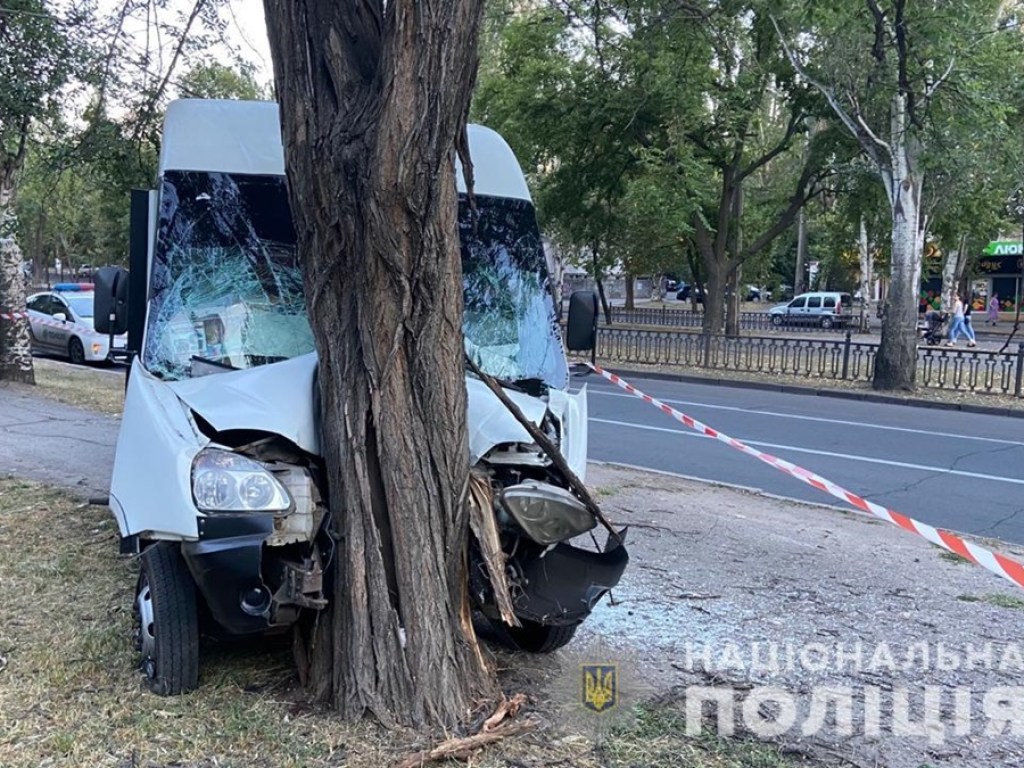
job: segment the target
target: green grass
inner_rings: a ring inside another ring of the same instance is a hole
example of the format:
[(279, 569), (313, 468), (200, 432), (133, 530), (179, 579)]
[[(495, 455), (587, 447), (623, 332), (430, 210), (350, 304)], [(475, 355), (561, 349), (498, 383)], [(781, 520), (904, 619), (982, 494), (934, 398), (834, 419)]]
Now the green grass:
[(970, 561), (955, 553), (944, 549), (940, 548), (939, 558), (941, 559), (954, 564), (971, 564)]
[(980, 602), (1003, 608), (1019, 610), (1024, 610), (1024, 600), (1015, 596), (999, 593), (993, 593), (982, 595), (960, 595), (957, 599), (964, 602)]
[(123, 370), (85, 366), (74, 366), (42, 358), (34, 358), (36, 385), (32, 391), (63, 403), (119, 416), (123, 408), (125, 378)]

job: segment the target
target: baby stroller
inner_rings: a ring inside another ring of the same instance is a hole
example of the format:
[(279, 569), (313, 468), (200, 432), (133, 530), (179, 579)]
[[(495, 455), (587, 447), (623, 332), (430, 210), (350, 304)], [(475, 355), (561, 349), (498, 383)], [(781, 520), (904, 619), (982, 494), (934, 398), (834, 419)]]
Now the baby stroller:
[(926, 313), (925, 318), (919, 325), (920, 336), (926, 345), (941, 345), (942, 341), (947, 335), (946, 323), (949, 317), (949, 313), (936, 311), (930, 311)]

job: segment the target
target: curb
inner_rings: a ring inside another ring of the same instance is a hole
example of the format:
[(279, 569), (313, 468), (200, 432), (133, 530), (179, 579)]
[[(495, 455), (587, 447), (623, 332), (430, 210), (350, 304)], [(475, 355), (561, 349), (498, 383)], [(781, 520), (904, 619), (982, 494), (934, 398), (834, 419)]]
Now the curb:
[(954, 403), (918, 398), (839, 390), (825, 389), (793, 384), (772, 384), (764, 382), (745, 381), (615, 367), (615, 372), (635, 378), (703, 384), (717, 386), (815, 396), (896, 405), (942, 410), (958, 411), (974, 414), (1004, 416), (1024, 419), (1024, 409), (1017, 409), (998, 406), (990, 406), (965, 403)]

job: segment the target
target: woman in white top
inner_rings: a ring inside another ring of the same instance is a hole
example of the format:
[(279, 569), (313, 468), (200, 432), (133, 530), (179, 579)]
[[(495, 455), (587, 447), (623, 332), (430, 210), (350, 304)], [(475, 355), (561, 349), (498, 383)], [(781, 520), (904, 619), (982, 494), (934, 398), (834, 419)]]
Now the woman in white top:
[(964, 335), (968, 340), (968, 346), (975, 346), (975, 341), (971, 339), (972, 334), (965, 327), (964, 304), (959, 295), (955, 294), (952, 325), (950, 329), (948, 346), (956, 346), (956, 342), (959, 335)]

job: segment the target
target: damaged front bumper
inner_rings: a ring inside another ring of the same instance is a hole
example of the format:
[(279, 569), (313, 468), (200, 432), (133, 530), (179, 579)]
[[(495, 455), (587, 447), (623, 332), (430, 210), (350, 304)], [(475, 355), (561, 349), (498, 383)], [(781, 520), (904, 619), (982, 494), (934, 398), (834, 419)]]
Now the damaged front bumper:
[(566, 626), (581, 623), (590, 613), (596, 604), (606, 593), (617, 585), (629, 561), (629, 556), (624, 543), (627, 532), (624, 528), (617, 541), (610, 535), (603, 552), (584, 550), (563, 542), (541, 552), (512, 558), (508, 563), (516, 573), (519, 588), (513, 598), (516, 616), (549, 626)]
[(266, 541), (275, 535), (275, 517), (269, 513), (199, 518), (199, 541), (182, 543), (182, 553), (195, 582), (216, 622), (229, 633), (238, 635), (260, 633), (276, 628), (291, 626), (302, 608), (321, 609), (327, 604), (322, 592), (323, 568), (316, 544), (285, 547), (266, 547)]

